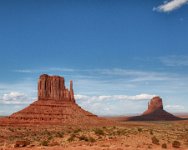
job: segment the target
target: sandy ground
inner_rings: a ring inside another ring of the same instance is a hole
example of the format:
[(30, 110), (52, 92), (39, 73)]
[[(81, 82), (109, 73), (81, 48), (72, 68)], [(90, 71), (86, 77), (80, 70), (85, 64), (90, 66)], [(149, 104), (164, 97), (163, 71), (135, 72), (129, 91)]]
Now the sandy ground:
[[(166, 149), (170, 149), (188, 150), (188, 121), (179, 121), (175, 122), (125, 122), (122, 126), (104, 127), (77, 128), (69, 127), (56, 126), (50, 127), (51, 126), (42, 127), (32, 126), (34, 127), (10, 126), (0, 126), (0, 150), (12, 150), (16, 149), (27, 150), (38, 150), (42, 149), (51, 150), (134, 150), (138, 149), (142, 150), (153, 149), (163, 149), (164, 145), (166, 145)], [(24, 147), (15, 147), (16, 142), (30, 141), (28, 145)], [(173, 142), (176, 141), (180, 144), (176, 144), (178, 148), (173, 147)], [(154, 138), (155, 136), (155, 140), (151, 140)]]

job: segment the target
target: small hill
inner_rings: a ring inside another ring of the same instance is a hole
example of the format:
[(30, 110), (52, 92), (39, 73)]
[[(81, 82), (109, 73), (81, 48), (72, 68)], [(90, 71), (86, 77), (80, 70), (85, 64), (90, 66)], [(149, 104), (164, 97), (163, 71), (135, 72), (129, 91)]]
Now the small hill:
[(148, 108), (142, 115), (138, 116), (129, 117), (125, 120), (132, 121), (169, 121), (178, 120), (182, 120), (182, 118), (180, 118), (171, 114), (163, 109), (163, 104), (162, 99), (158, 96), (154, 97), (150, 100), (150, 101), (148, 105)]

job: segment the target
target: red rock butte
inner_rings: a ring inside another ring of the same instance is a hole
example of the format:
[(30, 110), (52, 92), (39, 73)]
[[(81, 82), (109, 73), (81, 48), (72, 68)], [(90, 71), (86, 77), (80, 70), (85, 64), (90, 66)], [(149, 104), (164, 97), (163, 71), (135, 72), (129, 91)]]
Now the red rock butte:
[(46, 74), (42, 74), (44, 75), (41, 75), (39, 80), (38, 83), (38, 100), (55, 100), (66, 101), (70, 101), (75, 103), (73, 88), (73, 83), (74, 82), (70, 81), (70, 90), (68, 90), (65, 86), (65, 82), (63, 77), (57, 76), (49, 76)]
[(57, 76), (50, 76), (46, 74), (44, 74), (40, 76), (38, 83), (38, 100), (34, 102), (27, 107), (22, 110), (15, 113), (14, 113), (8, 117), (7, 117), (0, 119), (0, 124), (32, 124), (41, 125), (39, 124), (46, 125), (52, 124), (57, 125), (102, 125), (107, 124), (110, 122), (109, 121), (102, 118), (100, 118), (93, 114), (87, 111), (86, 111), (77, 105), (75, 101), (73, 87), (73, 83), (74, 82), (70, 81), (70, 89), (66, 88), (65, 85), (65, 81), (63, 77)]
[(167, 121), (180, 120), (182, 119), (171, 114), (163, 109), (163, 104), (162, 99), (158, 96), (154, 97), (153, 97), (148, 104), (148, 109), (142, 114), (143, 115), (130, 117), (126, 120), (131, 121)]

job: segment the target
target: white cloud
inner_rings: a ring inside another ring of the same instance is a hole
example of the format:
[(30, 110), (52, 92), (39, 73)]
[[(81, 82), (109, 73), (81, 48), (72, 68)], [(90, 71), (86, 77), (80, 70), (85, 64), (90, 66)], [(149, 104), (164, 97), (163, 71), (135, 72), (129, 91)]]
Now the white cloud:
[(97, 96), (79, 95), (75, 95), (75, 98), (78, 104), (83, 108), (95, 114), (100, 115), (112, 116), (117, 115), (133, 114), (138, 114), (145, 110), (146, 109), (148, 100), (154, 96), (156, 95), (144, 94), (138, 94), (140, 95), (135, 95), (131, 96), (127, 95), (103, 95)]
[(3, 104), (27, 104), (31, 102), (31, 100), (26, 94), (18, 92), (13, 91), (13, 92), (3, 94), (0, 98), (0, 103)]
[[(149, 93), (154, 93), (164, 98), (165, 102), (172, 104), (176, 102), (176, 100), (180, 100), (180, 105), (187, 104), (186, 98), (187, 99), (186, 95), (188, 91), (188, 78), (186, 74), (178, 74), (170, 72), (162, 71), (151, 71), (128, 69), (117, 68), (107, 69), (75, 69), (67, 68), (67, 69), (52, 67), (55, 69), (45, 68), (48, 70), (55, 70), (47, 73), (61, 75), (65, 77), (66, 84), (71, 78), (74, 82), (74, 86), (75, 96), (79, 105), (85, 109), (94, 113), (98, 115), (123, 115), (133, 113), (142, 113), (147, 107), (147, 101), (156, 95), (148, 94)], [(33, 78), (29, 79), (23, 79), (14, 83), (0, 83), (0, 92), (0, 103), (5, 103), (1, 98), (6, 94), (12, 95), (10, 93), (15, 90), (20, 93), (24, 93), (27, 98), (17, 98), (18, 102), (16, 102), (19, 105), (24, 104), (28, 104), (35, 100), (37, 96), (37, 83), (38, 75), (41, 69), (35, 69), (34, 74), (25, 74), (28, 76)], [(13, 112), (12, 104), (16, 101), (10, 100), (6, 102), (7, 104), (11, 104), (6, 107), (11, 108), (6, 112)], [(139, 93), (144, 93), (147, 92), (147, 94), (136, 94)], [(4, 106), (0, 105), (0, 110)], [(171, 98), (168, 98), (170, 94)]]
[(34, 73), (49, 72), (73, 72), (77, 70), (69, 68), (64, 68), (52, 67), (48, 67), (48, 68), (34, 69), (23, 69), (13, 70), (13, 71), (21, 73)]
[(166, 105), (164, 108), (169, 111), (177, 112), (181, 112), (185, 111), (185, 107), (181, 105)]
[(188, 56), (184, 55), (186, 56), (180, 55), (178, 56), (174, 55), (170, 55), (172, 56), (161, 57), (159, 58), (162, 63), (167, 66), (172, 67), (187, 67), (188, 65)]
[(11, 92), (7, 94), (2, 95), (4, 96), (1, 98), (5, 101), (14, 101), (18, 99), (19, 98), (25, 97), (25, 94), (17, 92)]
[(169, 12), (179, 8), (184, 5), (188, 3), (188, 0), (173, 0), (169, 1), (165, 1), (164, 4), (161, 5), (156, 8), (154, 8), (152, 9), (158, 11), (163, 12)]
[(75, 95), (75, 99), (80, 100), (97, 100), (101, 101), (106, 100), (134, 100), (132, 101), (137, 100), (146, 100), (150, 99), (155, 96), (157, 95), (145, 94), (141, 94), (133, 96), (123, 95), (109, 95), (93, 96), (81, 95), (77, 94), (79, 95)]
[[(108, 79), (113, 77), (113, 79), (115, 80), (117, 79), (124, 78), (131, 79), (131, 81), (156, 81), (160, 80), (160, 81), (164, 80), (168, 80), (169, 78), (168, 74), (166, 73), (147, 71), (143, 71), (127, 69), (116, 68), (108, 69), (79, 69), (65, 68), (61, 68), (51, 67), (53, 68), (39, 69), (28, 70), (26, 69), (20, 70), (16, 70), (16, 72), (25, 73), (43, 73), (41, 72), (50, 73), (57, 73), (61, 75), (69, 77), (72, 76), (75, 78), (80, 79), (95, 79), (100, 80), (102, 76), (103, 77), (108, 80)], [(116, 78), (114, 78), (114, 77), (118, 77)]]

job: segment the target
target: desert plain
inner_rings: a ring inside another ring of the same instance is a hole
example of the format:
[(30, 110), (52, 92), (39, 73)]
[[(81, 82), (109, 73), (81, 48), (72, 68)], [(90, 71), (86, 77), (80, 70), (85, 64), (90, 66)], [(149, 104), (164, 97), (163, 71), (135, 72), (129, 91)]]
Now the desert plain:
[[(13, 149), (32, 150), (44, 149), (55, 150), (94, 150), (132, 150), (139, 149), (143, 150), (150, 149), (177, 149), (184, 150), (188, 149), (188, 121), (173, 121), (141, 122), (120, 122), (119, 124), (112, 126), (94, 127), (90, 126), (86, 127), (62, 126), (58, 125), (52, 126), (36, 126), (38, 125), (30, 126), (19, 126), (15, 125), (5, 126), (0, 126), (0, 150), (15, 150)], [(110, 118), (116, 121), (119, 119), (117, 118)]]
[[(37, 150), (41, 149), (54, 150), (136, 150), (138, 149), (142, 150), (153, 149), (177, 149), (184, 150), (188, 149), (188, 119), (187, 121), (188, 115), (178, 116), (177, 117), (165, 111), (163, 107), (162, 99), (159, 97), (155, 97), (151, 99), (150, 103), (148, 103), (148, 108), (142, 115), (134, 117), (99, 117), (81, 108), (75, 101), (72, 80), (70, 83), (70, 90), (65, 87), (64, 78), (57, 76), (49, 76), (45, 74), (40, 76), (38, 84), (38, 99), (27, 107), (9, 116), (0, 118), (0, 150), (13, 150), (17, 149), (26, 150)], [(134, 122), (130, 119), (134, 118)]]

